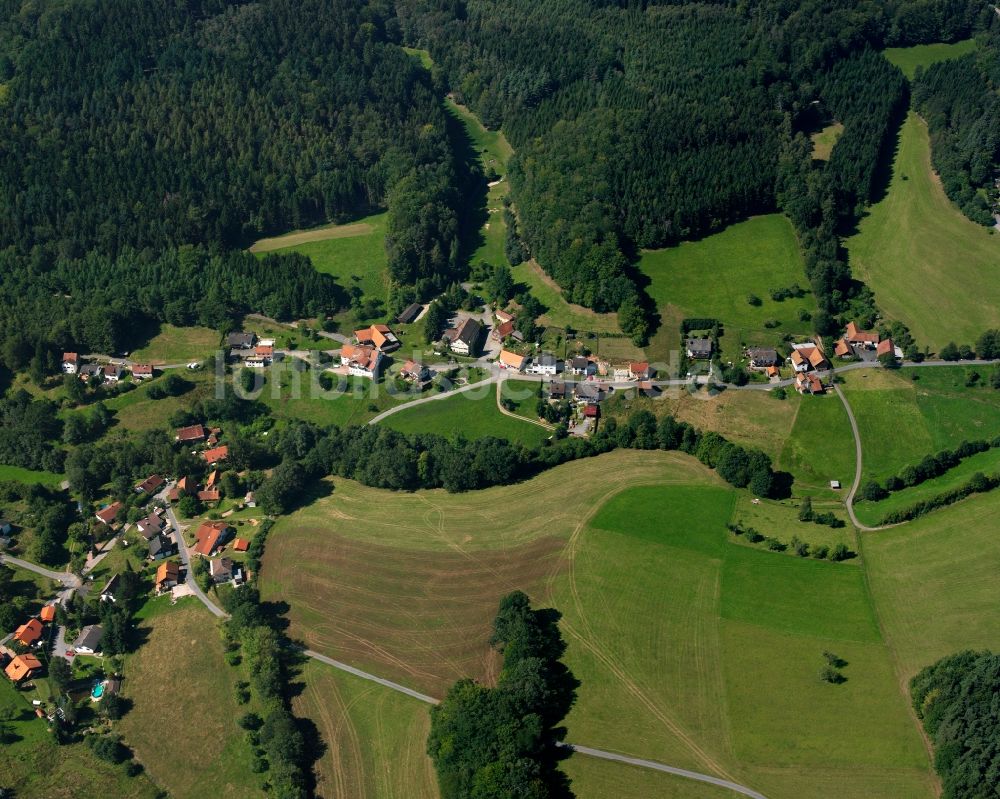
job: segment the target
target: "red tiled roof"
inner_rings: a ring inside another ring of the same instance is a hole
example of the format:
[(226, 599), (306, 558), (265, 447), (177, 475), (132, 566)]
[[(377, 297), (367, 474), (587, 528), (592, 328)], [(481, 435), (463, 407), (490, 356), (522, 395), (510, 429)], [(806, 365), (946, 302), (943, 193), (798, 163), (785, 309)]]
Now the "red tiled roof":
[(25, 646), (30, 646), (41, 638), (43, 631), (42, 623), (37, 619), (33, 618), (24, 624), (18, 627), (14, 634), (14, 638), (19, 642)]
[(6, 667), (5, 672), (10, 680), (17, 682), (26, 677), (33, 671), (42, 668), (41, 662), (32, 654), (17, 655)]
[(233, 550), (238, 552), (242, 552), (247, 551), (250, 542), (246, 539), (240, 538), (236, 538), (233, 544)]
[(42, 622), (50, 622), (54, 620), (56, 615), (56, 610), (55, 605), (49, 604), (42, 607), (39, 615)]
[(155, 474), (150, 476), (136, 486), (136, 489), (145, 493), (152, 493), (163, 485), (165, 481), (164, 478)]
[(514, 329), (514, 325), (513, 321), (506, 321), (498, 325), (493, 332), (493, 336), (498, 339), (502, 339), (510, 335)]
[(834, 352), (836, 356), (841, 357), (852, 354), (852, 349), (845, 339), (839, 339), (836, 343)]
[(645, 375), (649, 368), (648, 362), (634, 362), (629, 364), (630, 373), (634, 375)]
[(153, 369), (152, 365), (146, 364), (136, 364), (131, 367), (131, 369), (133, 376), (153, 376)]
[(176, 440), (181, 442), (196, 441), (200, 441), (204, 439), (206, 435), (203, 425), (199, 424), (193, 425), (181, 428), (176, 431)]
[(850, 321), (846, 328), (846, 332), (848, 341), (855, 341), (863, 343), (877, 343), (879, 339), (878, 333), (870, 331), (861, 330), (854, 321)]
[(210, 465), (217, 463), (225, 459), (228, 455), (228, 446), (224, 445), (203, 452), (202, 454), (206, 462)]
[(156, 571), (155, 580), (155, 586), (158, 588), (168, 579), (176, 582), (179, 578), (179, 566), (176, 562), (168, 561), (161, 564)]
[(215, 549), (218, 544), (220, 538), (229, 527), (228, 523), (222, 522), (206, 522), (199, 527), (196, 534), (197, 542), (194, 551), (198, 554), (205, 556), (209, 556)]
[(591, 418), (597, 418), (600, 413), (599, 406), (595, 404), (587, 404), (584, 409), (584, 416)]
[(525, 357), (506, 350), (501, 350), (499, 358), (500, 363), (512, 368), (519, 369), (524, 365)]
[(96, 513), (97, 518), (103, 523), (107, 525), (111, 524), (116, 520), (118, 515), (122, 508), (122, 504), (116, 501)]
[(886, 339), (878, 343), (876, 351), (877, 356), (886, 355), (894, 355), (894, 346), (891, 339)]
[(63, 363), (77, 363), (79, 359), (78, 353), (73, 352), (64, 352), (62, 358)]
[(221, 497), (220, 491), (217, 489), (206, 489), (198, 492), (197, 496), (200, 501), (207, 502), (219, 501)]

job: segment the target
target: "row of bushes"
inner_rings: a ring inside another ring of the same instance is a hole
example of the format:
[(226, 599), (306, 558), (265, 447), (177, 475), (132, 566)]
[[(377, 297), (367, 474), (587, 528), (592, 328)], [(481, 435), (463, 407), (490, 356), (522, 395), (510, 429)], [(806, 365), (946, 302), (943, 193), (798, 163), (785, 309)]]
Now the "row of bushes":
[(949, 361), (970, 360), (974, 359), (993, 360), (1000, 359), (1000, 330), (992, 329), (984, 332), (977, 341), (974, 347), (965, 344), (959, 345), (952, 341), (943, 347), (937, 356), (942, 360)]
[(836, 562), (847, 560), (857, 555), (844, 544), (839, 543), (831, 549), (828, 545), (820, 545), (812, 547), (794, 535), (788, 544), (773, 536), (765, 536), (753, 527), (744, 527), (738, 523), (729, 523), (726, 528), (735, 536), (741, 536), (751, 544), (763, 544), (769, 551), (784, 552), (790, 548), (796, 556), (804, 558), (809, 557), (821, 560), (825, 559)]
[(953, 450), (943, 450), (933, 455), (928, 455), (917, 464), (906, 466), (899, 474), (888, 477), (884, 485), (874, 480), (867, 481), (861, 489), (861, 499), (874, 502), (885, 499), (890, 493), (915, 486), (944, 474), (957, 466), (965, 459), (990, 449), (1000, 447), (1000, 436), (991, 440), (964, 441)]
[(986, 475), (977, 471), (969, 481), (959, 487), (914, 504), (904, 509), (888, 513), (882, 518), (882, 525), (895, 524), (915, 519), (933, 510), (953, 504), (973, 494), (988, 492), (1000, 486), (1000, 475)]

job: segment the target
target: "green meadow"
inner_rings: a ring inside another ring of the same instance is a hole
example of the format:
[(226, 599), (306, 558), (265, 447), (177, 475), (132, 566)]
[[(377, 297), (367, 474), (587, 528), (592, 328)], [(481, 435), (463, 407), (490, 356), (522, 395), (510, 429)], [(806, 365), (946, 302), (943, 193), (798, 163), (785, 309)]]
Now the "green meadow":
[(996, 267), (1000, 259), (1000, 238), (991, 230), (969, 221), (948, 199), (930, 163), (930, 146), (926, 124), (912, 111), (902, 126), (891, 181), (885, 197), (871, 207), (858, 225), (858, 232), (845, 241), (853, 273), (874, 290), (879, 306), (888, 318), (905, 322), (919, 345), (938, 350), (950, 341), (971, 344), (986, 329), (1000, 327), (1000, 281), (996, 277)]
[(5, 465), (0, 465), (0, 481), (9, 480), (29, 484), (57, 485), (63, 480), (63, 476), (51, 472), (31, 470), (20, 467)]
[(813, 158), (817, 160), (829, 160), (832, 150), (844, 129), (844, 125), (838, 122), (834, 122), (813, 134), (811, 138), (813, 145)]
[[(651, 281), (647, 290), (665, 320), (674, 320), (672, 346), (677, 347), (677, 323), (681, 317), (709, 317), (719, 319), (726, 328), (722, 343), (724, 359), (738, 361), (744, 345), (776, 345), (786, 333), (799, 336), (812, 334), (810, 322), (800, 320), (799, 313), (812, 313), (816, 307), (808, 286), (798, 242), (791, 224), (783, 215), (774, 214), (752, 218), (730, 226), (720, 232), (698, 241), (684, 242), (675, 247), (643, 251), (637, 268)], [(807, 290), (804, 296), (777, 302), (770, 298), (770, 289), (789, 288), (795, 284)], [(761, 305), (751, 305), (747, 297), (752, 294), (759, 298)], [(771, 328), (764, 327), (766, 322), (777, 323)]]
[(976, 45), (974, 38), (953, 43), (937, 43), (925, 44), (907, 47), (889, 48), (882, 52), (891, 63), (900, 68), (907, 78), (913, 79), (918, 68), (926, 68), (937, 62), (954, 59), (975, 51)]
[(804, 398), (798, 406), (791, 432), (785, 442), (778, 461), (779, 467), (795, 475), (795, 493), (828, 492), (830, 480), (838, 480), (847, 487), (853, 479), (855, 466), (855, 452), (852, 435), (846, 411), (838, 398), (831, 393), (825, 396)]
[(195, 361), (202, 362), (220, 348), (220, 335), (218, 331), (202, 327), (177, 327), (163, 323), (145, 345), (129, 354), (131, 360), (138, 362), (167, 363), (177, 363)]

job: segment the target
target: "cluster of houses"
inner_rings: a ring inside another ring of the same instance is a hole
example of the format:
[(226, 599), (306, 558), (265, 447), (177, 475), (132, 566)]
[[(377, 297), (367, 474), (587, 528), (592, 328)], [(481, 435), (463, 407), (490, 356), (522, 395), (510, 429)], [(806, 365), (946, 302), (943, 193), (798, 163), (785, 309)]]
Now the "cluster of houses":
[(891, 338), (882, 338), (878, 332), (860, 329), (853, 320), (846, 327), (845, 333), (835, 344), (834, 354), (840, 358), (848, 358), (857, 357), (866, 353), (873, 353), (876, 358), (880, 359), (887, 356), (900, 360), (904, 357), (901, 349), (895, 345)]
[(378, 324), (354, 331), (354, 343), (344, 343), (340, 353), (340, 362), (349, 375), (376, 379), (385, 363), (385, 355), (400, 348), (400, 341), (388, 325)]
[(120, 382), (126, 373), (130, 373), (134, 381), (142, 381), (152, 379), (155, 375), (153, 366), (149, 364), (138, 364), (126, 365), (114, 363), (83, 362), (78, 353), (72, 352), (64, 352), (62, 358), (62, 370), (63, 374), (78, 375), (81, 380), (88, 382), (93, 378), (99, 379), (105, 384), (116, 384)]
[(229, 453), (228, 446), (219, 444), (221, 433), (221, 428), (211, 428), (207, 429), (201, 424), (195, 424), (180, 428), (175, 431), (175, 442), (194, 446), (204, 444), (206, 448), (200, 451), (200, 455), (209, 467), (214, 467), (226, 461)]
[(501, 369), (526, 374), (553, 376), (563, 373), (585, 378), (599, 376), (608, 378), (615, 382), (649, 381), (654, 373), (648, 362), (632, 362), (620, 365), (613, 365), (607, 362), (580, 355), (565, 361), (560, 360), (550, 353), (542, 352), (534, 356), (521, 355), (506, 349), (502, 349), (498, 358), (497, 364)]
[(252, 332), (232, 332), (227, 335), (227, 344), (230, 361), (241, 363), (244, 367), (262, 369), (270, 365), (278, 355), (275, 351), (275, 340), (271, 338), (259, 338)]
[[(4, 669), (5, 674), (13, 683), (19, 683), (38, 675), (43, 667), (41, 662), (35, 653), (41, 650), (45, 645), (45, 633), (46, 625), (53, 625), (56, 619), (56, 604), (50, 603), (42, 607), (38, 615), (31, 618), (15, 630), (9, 639), (19, 648), (27, 651), (18, 652), (7, 646), (0, 646), (0, 664)], [(99, 654), (103, 632), (101, 625), (88, 625), (81, 629), (71, 647), (73, 654), (93, 655)]]

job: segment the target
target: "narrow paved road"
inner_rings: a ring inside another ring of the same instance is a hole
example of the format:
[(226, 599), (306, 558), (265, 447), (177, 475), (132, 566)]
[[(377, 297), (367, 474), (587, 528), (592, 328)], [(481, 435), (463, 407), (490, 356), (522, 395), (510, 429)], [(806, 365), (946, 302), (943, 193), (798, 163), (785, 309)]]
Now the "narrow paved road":
[(667, 765), (653, 761), (614, 753), (569, 743), (559, 744), (565, 748), (571, 749), (576, 753), (596, 758), (618, 762), (654, 770), (720, 787), (754, 799), (768, 799), (762, 794), (747, 787), (731, 781), (696, 772)]
[[(192, 592), (205, 606), (217, 618), (226, 618), (227, 614), (213, 602), (202, 590), (195, 580), (188, 550), (181, 528), (171, 505), (167, 501), (166, 506), (166, 514), (169, 522), (173, 528), (173, 534), (186, 575), (185, 581)], [(164, 497), (167, 489), (164, 489), (161, 493)]]
[(382, 678), (308, 649), (301, 651), (307, 656), (320, 662), (346, 672), (363, 679), (370, 681), (428, 704), (438, 705), (439, 700), (389, 680)]
[(490, 384), (497, 381), (498, 376), (492, 373), (487, 379), (458, 388), (407, 402), (405, 402), (386, 410), (369, 420), (367, 424), (372, 425), (376, 424), (389, 416), (401, 411), (434, 401), (440, 401), (451, 397), (457, 394), (465, 393)]

